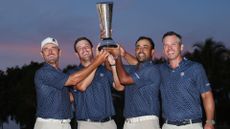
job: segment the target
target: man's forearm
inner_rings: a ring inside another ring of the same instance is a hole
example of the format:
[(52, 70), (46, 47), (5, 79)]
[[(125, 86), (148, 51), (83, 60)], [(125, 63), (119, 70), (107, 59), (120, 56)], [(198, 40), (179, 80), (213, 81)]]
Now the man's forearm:
[(79, 71), (76, 72), (70, 75), (68, 79), (65, 83), (65, 86), (71, 86), (75, 85), (84, 79), (95, 69), (101, 64), (105, 61), (109, 54), (107, 51), (101, 50), (98, 55), (97, 55), (92, 63), (88, 66)]
[(93, 72), (93, 70), (97, 68), (100, 64), (101, 63), (97, 61), (93, 61), (90, 65), (70, 75), (66, 83), (65, 82), (65, 86), (70, 86), (75, 85), (84, 79), (92, 72)]
[(207, 92), (202, 94), (202, 98), (205, 111), (206, 115), (206, 119), (209, 120), (214, 120), (215, 105), (212, 93), (213, 92), (209, 91)]
[(124, 85), (131, 84), (133, 83), (133, 79), (128, 74), (125, 70), (122, 63), (121, 58), (122, 57), (118, 57), (116, 60), (116, 66), (117, 72), (120, 82), (120, 83)]
[(87, 88), (92, 82), (94, 78), (97, 68), (95, 69), (84, 79), (76, 85), (73, 87), (76, 89), (83, 92), (83, 90), (84, 92)]
[(136, 58), (132, 55), (130, 53), (126, 52), (123, 56), (123, 57), (128, 63), (128, 64), (132, 65), (136, 65), (138, 62)]
[(112, 65), (111, 68), (113, 76), (114, 84), (114, 88), (118, 91), (123, 91), (124, 90), (124, 86), (122, 85), (121, 84), (117, 74), (116, 65)]

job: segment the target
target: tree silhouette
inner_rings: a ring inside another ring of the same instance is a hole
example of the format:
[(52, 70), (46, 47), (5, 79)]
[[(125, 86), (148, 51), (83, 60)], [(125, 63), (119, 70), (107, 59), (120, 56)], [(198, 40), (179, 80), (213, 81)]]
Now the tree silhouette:
[(227, 65), (227, 62), (229, 62), (229, 51), (221, 42), (217, 42), (213, 40), (210, 38), (209, 38), (204, 41), (206, 42), (199, 42), (193, 45), (194, 49), (195, 47), (192, 57), (192, 59), (201, 63), (202, 63), (207, 73), (208, 77), (208, 78), (213, 86), (214, 89), (220, 89), (224, 87), (222, 86), (227, 86), (225, 87), (226, 89), (229, 83), (226, 83), (226, 80), (229, 80), (229, 65)]
[(0, 126), (4, 126), (3, 125), (4, 122), (8, 122), (7, 119), (8, 121), (7, 117), (8, 119), (9, 111), (7, 109), (7, 102), (5, 100), (5, 96), (7, 91), (6, 82), (6, 76), (4, 72), (0, 70)]
[(41, 64), (32, 62), (31, 63), (30, 65), (26, 65), (21, 68), (17, 66), (13, 68), (8, 68), (6, 71), (5, 84), (1, 86), (5, 86), (4, 94), (0, 94), (4, 96), (3, 100), (5, 106), (0, 106), (4, 108), (2, 109), (4, 110), (0, 110), (6, 113), (6, 118), (3, 114), (3, 121), (8, 121), (5, 119), (9, 117), (13, 120), (14, 120), (19, 124), (20, 124), (21, 129), (29, 129), (33, 128), (34, 123), (35, 119), (35, 111), (36, 107), (34, 83), (33, 80), (35, 72), (40, 66), (41, 68)]
[(223, 44), (224, 43), (214, 41), (212, 38), (208, 38), (203, 42), (198, 42), (192, 46), (194, 47), (194, 52), (191, 54), (187, 54), (191, 59), (200, 62), (204, 67), (206, 71), (209, 80), (212, 86), (216, 104), (216, 113), (217, 121), (220, 122), (224, 122), (225, 121), (229, 123), (227, 124), (230, 124), (230, 120), (228, 116), (230, 115), (230, 113), (225, 111), (230, 108), (230, 103), (228, 95), (229, 95), (230, 91), (230, 68), (229, 70), (230, 62), (230, 56), (229, 49), (226, 48)]

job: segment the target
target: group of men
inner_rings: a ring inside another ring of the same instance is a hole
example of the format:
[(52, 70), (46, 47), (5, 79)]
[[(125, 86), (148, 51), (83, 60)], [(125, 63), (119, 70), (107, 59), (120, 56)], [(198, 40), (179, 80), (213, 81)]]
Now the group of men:
[[(154, 43), (151, 38), (143, 36), (139, 37), (135, 44), (135, 57), (130, 54), (120, 46), (116, 48), (104, 48), (99, 51), (96, 47), (96, 53), (94, 58), (93, 44), (87, 37), (81, 37), (76, 40), (74, 44), (74, 49), (80, 60), (80, 65), (71, 70), (66, 74), (59, 69), (59, 58), (61, 51), (58, 43), (56, 39), (49, 37), (45, 39), (41, 42), (41, 55), (44, 59), (45, 63), (36, 73), (35, 78), (35, 83), (37, 98), (37, 117), (34, 129), (71, 129), (70, 122), (72, 117), (71, 103), (74, 104), (75, 115), (78, 125), (78, 129), (117, 129), (116, 123), (114, 122), (113, 117), (115, 114), (112, 97), (111, 90), (113, 88), (119, 91), (124, 91), (124, 116), (125, 118), (124, 129), (160, 129), (159, 121), (159, 117), (161, 109), (164, 122), (162, 129), (203, 129), (202, 123), (204, 120), (204, 129), (214, 129), (214, 101), (210, 85), (204, 70), (201, 64), (189, 60), (183, 57), (181, 53), (183, 49), (182, 37), (176, 33), (171, 31), (164, 34), (162, 38), (163, 46), (163, 51), (167, 61), (162, 64), (155, 64), (152, 60), (154, 53)], [(130, 64), (124, 66), (121, 59), (124, 58)], [(205, 121), (203, 118), (202, 107), (204, 107), (205, 115)]]

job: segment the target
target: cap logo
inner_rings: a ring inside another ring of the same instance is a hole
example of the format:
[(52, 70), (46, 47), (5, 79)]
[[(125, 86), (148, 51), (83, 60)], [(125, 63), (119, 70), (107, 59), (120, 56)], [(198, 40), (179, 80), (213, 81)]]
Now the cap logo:
[(41, 43), (41, 50), (43, 47), (44, 46), (49, 43), (56, 44), (54, 45), (59, 46), (57, 40), (54, 38), (48, 37), (44, 39)]

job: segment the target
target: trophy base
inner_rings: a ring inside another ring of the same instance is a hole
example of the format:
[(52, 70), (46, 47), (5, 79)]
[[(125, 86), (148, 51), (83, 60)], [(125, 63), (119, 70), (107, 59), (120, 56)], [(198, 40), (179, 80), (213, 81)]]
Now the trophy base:
[(101, 44), (98, 48), (99, 52), (102, 48), (106, 47), (115, 48), (117, 47), (117, 43), (116, 45), (112, 38), (106, 38), (102, 40)]
[(109, 45), (103, 45), (98, 48), (99, 52), (102, 48), (106, 47), (115, 48), (118, 46), (116, 45), (111, 44)]

